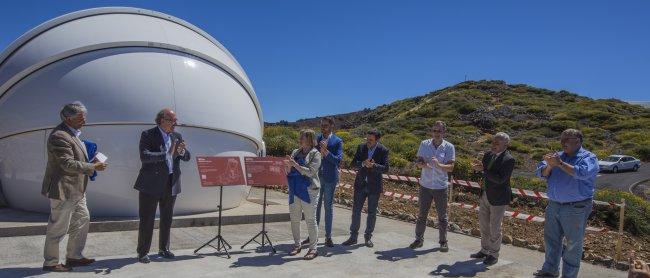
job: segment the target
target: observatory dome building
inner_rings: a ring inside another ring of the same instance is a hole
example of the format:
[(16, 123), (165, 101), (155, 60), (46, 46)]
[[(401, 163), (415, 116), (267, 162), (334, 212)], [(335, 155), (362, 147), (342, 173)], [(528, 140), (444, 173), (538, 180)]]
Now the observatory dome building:
[[(89, 110), (81, 138), (98, 143), (98, 150), (108, 156), (109, 167), (93, 181), (89, 181), (87, 194), (88, 206), (93, 216), (136, 216), (138, 211), (138, 194), (133, 185), (141, 165), (138, 152), (140, 131), (153, 127), (156, 113), (162, 108), (170, 107), (177, 113), (179, 120), (178, 132), (182, 133), (192, 155), (223, 155), (256, 156), (264, 153), (262, 111), (251, 83), (243, 69), (225, 47), (205, 32), (185, 21), (159, 12), (134, 8), (98, 8), (75, 12), (48, 21), (24, 34), (0, 54), (0, 183), (6, 199), (11, 207), (30, 211), (49, 212), (49, 202), (40, 192), (47, 159), (46, 140), (52, 129), (60, 123), (59, 112), (63, 104), (78, 100), (83, 102)], [(175, 205), (175, 214), (199, 213), (215, 210), (218, 194), (216, 188), (202, 188), (194, 159), (181, 165), (183, 190)], [(248, 192), (244, 185), (224, 188), (224, 208), (237, 207)]]

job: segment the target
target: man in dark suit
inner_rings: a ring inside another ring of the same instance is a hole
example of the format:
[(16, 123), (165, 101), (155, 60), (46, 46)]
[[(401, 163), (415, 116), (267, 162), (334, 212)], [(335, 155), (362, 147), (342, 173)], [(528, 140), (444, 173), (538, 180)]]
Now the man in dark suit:
[(510, 180), (515, 164), (515, 160), (507, 150), (507, 148), (510, 138), (506, 133), (500, 132), (493, 136), (491, 150), (484, 155), (481, 161), (476, 160), (472, 162), (472, 168), (477, 171), (482, 171), (484, 176), (484, 183), (480, 193), (479, 208), (479, 222), (481, 233), (481, 250), (469, 257), (480, 259), (482, 257), (484, 265), (492, 265), (497, 263), (502, 238), (501, 229), (501, 225), (506, 207), (510, 204), (512, 192), (510, 185)]
[(150, 249), (156, 212), (156, 208), (160, 206), (159, 245), (159, 256), (173, 260), (174, 255), (169, 249), (170, 232), (172, 221), (174, 203), (177, 195), (181, 192), (180, 169), (179, 165), (181, 160), (190, 161), (190, 155), (180, 133), (174, 131), (177, 121), (175, 112), (168, 108), (160, 111), (156, 117), (156, 127), (142, 132), (139, 145), (139, 149), (142, 166), (135, 184), (134, 188), (139, 191), (139, 218), (140, 218), (137, 249), (138, 261), (142, 263), (150, 263), (148, 253)]
[(367, 142), (359, 145), (352, 161), (352, 166), (357, 172), (354, 185), (354, 199), (352, 217), (352, 221), (350, 227), (350, 238), (341, 244), (348, 246), (357, 243), (358, 231), (360, 227), (361, 210), (362, 210), (365, 200), (368, 199), (367, 220), (365, 234), (365, 244), (368, 248), (374, 246), (371, 239), (375, 224), (378, 204), (380, 196), (383, 191), (382, 184), (382, 175), (388, 171), (389, 167), (389, 150), (379, 142), (381, 134), (377, 129), (373, 129), (367, 132)]

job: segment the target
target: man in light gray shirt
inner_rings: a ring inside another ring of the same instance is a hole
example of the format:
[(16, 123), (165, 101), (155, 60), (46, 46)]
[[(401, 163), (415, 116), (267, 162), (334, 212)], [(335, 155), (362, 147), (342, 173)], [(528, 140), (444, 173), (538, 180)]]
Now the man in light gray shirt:
[(439, 228), (439, 240), (441, 252), (448, 252), (448, 246), (446, 237), (448, 222), (447, 216), (448, 184), (448, 173), (453, 171), (455, 158), (455, 149), (454, 145), (443, 139), (446, 131), (446, 124), (441, 121), (436, 121), (432, 128), (432, 138), (422, 141), (417, 153), (418, 165), (422, 170), (421, 175), (419, 191), (419, 214), (416, 224), (415, 235), (416, 239), (409, 247), (413, 249), (418, 248), (423, 246), (423, 237), (426, 227), (427, 218), (432, 201), (435, 203), (436, 211), (438, 216)]

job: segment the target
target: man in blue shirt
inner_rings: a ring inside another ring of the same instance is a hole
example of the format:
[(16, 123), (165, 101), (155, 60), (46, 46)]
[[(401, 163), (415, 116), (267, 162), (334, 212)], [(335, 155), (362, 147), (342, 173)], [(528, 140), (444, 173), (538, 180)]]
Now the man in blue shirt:
[[(562, 277), (577, 277), (582, 256), (584, 233), (588, 218), (592, 210), (592, 202), (595, 181), (599, 168), (596, 156), (582, 147), (583, 135), (578, 129), (567, 129), (561, 133), (562, 152), (547, 154), (537, 168), (536, 175), (546, 180), (549, 200), (545, 213), (544, 239), (545, 243), (545, 261), (541, 270), (533, 274), (538, 277), (558, 277), (560, 258), (562, 258)], [(566, 237), (566, 246), (561, 245)]]

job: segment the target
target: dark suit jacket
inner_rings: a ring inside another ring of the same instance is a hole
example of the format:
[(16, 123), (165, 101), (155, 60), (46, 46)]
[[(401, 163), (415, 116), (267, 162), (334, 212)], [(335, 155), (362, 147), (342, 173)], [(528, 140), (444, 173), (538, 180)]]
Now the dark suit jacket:
[[(329, 152), (327, 156), (322, 157), (321, 164), (319, 171), (319, 176), (321, 181), (337, 183), (339, 179), (339, 165), (343, 157), (343, 142), (341, 138), (332, 133), (328, 141), (327, 148)], [(317, 140), (320, 143), (323, 139), (323, 135), (319, 133)]]
[(497, 157), (490, 166), (489, 163), (493, 153), (490, 151), (485, 154), (482, 160), (484, 167), (483, 173), (484, 175), (484, 188), (481, 192), (482, 195), (483, 190), (486, 192), (489, 203), (494, 206), (509, 205), (511, 201), (511, 197), (512, 193), (510, 185), (510, 180), (515, 164), (515, 160), (510, 153), (506, 150)]
[[(137, 190), (148, 195), (155, 196), (162, 196), (164, 189), (167, 184), (169, 176), (169, 169), (166, 162), (166, 153), (162, 134), (157, 125), (156, 127), (142, 132), (139, 144), (139, 152), (142, 165), (134, 187)], [(181, 191), (181, 186), (180, 177), (181, 173), (179, 165), (181, 160), (186, 161), (190, 161), (190, 153), (186, 150), (184, 156), (175, 156), (173, 160), (172, 195), (178, 195)], [(175, 140), (183, 141), (181, 134), (174, 131), (171, 135), (172, 145)]]
[[(372, 158), (376, 165), (372, 168), (369, 169), (362, 166), (362, 162), (368, 158), (368, 145), (364, 143), (359, 145), (351, 163), (353, 168), (358, 171), (355, 179), (354, 190), (362, 190), (367, 187), (371, 194), (377, 194), (383, 192), (382, 181), (382, 174), (388, 172), (389, 168), (389, 150), (379, 142), (377, 146)], [(365, 181), (367, 176), (367, 182)]]

